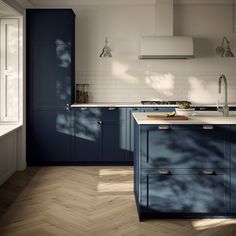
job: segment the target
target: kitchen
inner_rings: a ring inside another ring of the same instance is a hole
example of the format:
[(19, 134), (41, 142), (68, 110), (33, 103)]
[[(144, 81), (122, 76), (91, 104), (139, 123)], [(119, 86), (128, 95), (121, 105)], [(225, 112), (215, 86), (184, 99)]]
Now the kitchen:
[[(18, 84), (22, 111), (17, 122), (1, 121), (1, 126), (14, 125), (14, 131), (5, 133), (0, 139), (1, 157), (1, 173), (6, 173), (1, 179), (0, 195), (1, 203), (0, 235), (58, 234), (63, 235), (183, 235), (195, 235), (203, 233), (223, 235), (234, 235), (236, 229), (234, 217), (234, 166), (232, 157), (234, 153), (233, 129), (236, 121), (234, 111), (236, 106), (235, 79), (235, 8), (234, 1), (209, 0), (205, 1), (197, 0), (138, 0), (120, 1), (92, 0), (88, 1), (76, 0), (65, 1), (43, 0), (19, 1), (2, 1), (12, 9), (17, 9), (19, 22), (23, 19), (23, 48), (22, 83)], [(176, 121), (175, 109), (187, 103), (195, 112), (187, 116), (188, 120)], [(178, 191), (175, 198), (165, 184), (172, 188), (175, 184)], [(149, 119), (150, 116), (164, 115), (168, 120)], [(4, 172), (3, 166), (11, 157), (13, 168), (10, 163)], [(198, 189), (206, 194), (198, 192), (198, 200), (193, 196)], [(189, 191), (189, 183), (194, 183)], [(179, 142), (186, 142), (187, 147)], [(149, 157), (149, 162), (142, 162)], [(144, 177), (150, 178), (150, 183)]]

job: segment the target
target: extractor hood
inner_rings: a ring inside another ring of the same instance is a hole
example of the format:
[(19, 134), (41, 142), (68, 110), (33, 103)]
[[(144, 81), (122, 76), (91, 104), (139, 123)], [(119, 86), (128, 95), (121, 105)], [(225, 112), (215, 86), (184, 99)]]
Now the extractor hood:
[(139, 58), (142, 59), (183, 59), (192, 58), (194, 57), (193, 44), (193, 40), (191, 37), (187, 37), (177, 36), (176, 37), (170, 36), (143, 36), (141, 39), (140, 51), (140, 55)]
[(139, 59), (184, 59), (193, 58), (194, 56), (193, 38), (185, 36), (173, 36), (173, 0), (156, 0), (156, 31), (157, 31), (155, 35), (141, 37), (140, 50), (140, 54)]

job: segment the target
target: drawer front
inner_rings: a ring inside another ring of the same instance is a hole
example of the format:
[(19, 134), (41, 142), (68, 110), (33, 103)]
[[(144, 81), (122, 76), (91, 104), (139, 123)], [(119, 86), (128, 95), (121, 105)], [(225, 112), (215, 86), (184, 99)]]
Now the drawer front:
[(147, 168), (224, 168), (229, 168), (230, 164), (229, 157), (229, 151), (228, 134), (227, 129), (223, 129), (223, 127), (210, 125), (204, 126), (199, 125), (195, 126), (179, 125), (172, 126), (164, 125), (160, 125), (155, 127), (141, 130), (141, 158), (142, 167)]
[(141, 186), (141, 192), (140, 201), (141, 205), (148, 208), (148, 209), (157, 211), (161, 213), (172, 213), (176, 212), (183, 213), (224, 213), (229, 212), (230, 208), (229, 187), (230, 177), (229, 170), (219, 170), (215, 169), (213, 174), (208, 174), (203, 172), (204, 170), (193, 171), (185, 170), (178, 170), (180, 171), (170, 170), (170, 174), (163, 174), (163, 170), (158, 170), (155, 172), (151, 172), (142, 175)]

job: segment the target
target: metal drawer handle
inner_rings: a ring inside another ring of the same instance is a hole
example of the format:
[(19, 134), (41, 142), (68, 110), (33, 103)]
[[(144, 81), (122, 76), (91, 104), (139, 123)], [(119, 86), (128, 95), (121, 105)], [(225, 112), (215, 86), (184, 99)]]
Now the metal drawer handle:
[(204, 124), (203, 129), (208, 130), (213, 130), (214, 128), (214, 126), (212, 125), (205, 125)]
[(70, 111), (71, 109), (71, 108), (70, 104), (66, 104), (66, 110)]
[(158, 128), (160, 130), (168, 130), (169, 129), (169, 125), (159, 125)]
[(214, 170), (210, 169), (205, 169), (204, 171), (203, 169), (203, 174), (206, 175), (214, 175)]
[(111, 111), (115, 110), (117, 108), (111, 107), (109, 107), (108, 110)]
[(83, 107), (82, 106), (81, 110), (84, 111), (88, 109), (89, 108)]
[(101, 121), (97, 121), (98, 126), (99, 125), (102, 125), (103, 122)]
[(132, 111), (137, 111), (139, 109), (137, 108), (133, 108)]
[(158, 171), (160, 175), (169, 175), (172, 173), (170, 171), (166, 169), (163, 169)]
[(153, 108), (153, 111), (159, 111), (159, 108)]
[(202, 107), (198, 109), (201, 111), (207, 110), (205, 109), (207, 108), (202, 108)]

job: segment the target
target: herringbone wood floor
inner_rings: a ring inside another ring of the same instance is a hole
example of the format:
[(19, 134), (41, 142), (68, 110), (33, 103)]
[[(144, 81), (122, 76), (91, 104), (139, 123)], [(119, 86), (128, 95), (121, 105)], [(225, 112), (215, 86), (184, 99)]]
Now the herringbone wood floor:
[(8, 180), (0, 189), (0, 235), (5, 236), (9, 235), (16, 236), (68, 236), (74, 235), (79, 236), (114, 236), (118, 235), (131, 236), (135, 235), (166, 236), (186, 236), (190, 235), (203, 236), (236, 236), (236, 220), (151, 220), (139, 223), (134, 200), (132, 179), (133, 179), (132, 167), (45, 167), (37, 168), (29, 167), (26, 171), (17, 173)]

